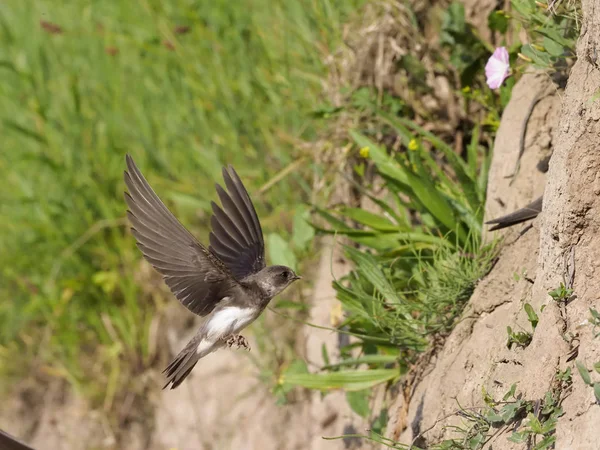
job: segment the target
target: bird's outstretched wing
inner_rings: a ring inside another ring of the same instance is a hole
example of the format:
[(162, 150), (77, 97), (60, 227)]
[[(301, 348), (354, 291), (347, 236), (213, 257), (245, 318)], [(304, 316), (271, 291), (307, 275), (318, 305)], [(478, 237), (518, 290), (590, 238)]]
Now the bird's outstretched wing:
[(125, 183), (129, 191), (124, 195), (129, 208), (127, 212), (138, 247), (147, 261), (162, 275), (166, 283), (180, 302), (193, 313), (203, 316), (209, 314), (220, 300), (227, 296), (231, 289), (239, 284), (221, 261), (194, 238), (192, 234), (178, 221), (154, 192), (137, 167), (131, 157), (126, 155), (127, 170), (124, 174)]
[(542, 209), (543, 196), (526, 206), (512, 213), (486, 222), (486, 224), (496, 224), (488, 230), (490, 231), (497, 230), (512, 226), (534, 218), (538, 216)]
[(1, 430), (0, 431), (0, 450), (34, 450), (33, 448), (19, 441), (8, 434)]
[(264, 243), (262, 229), (257, 215), (248, 193), (233, 167), (229, 166), (229, 169), (223, 168), (223, 176), (227, 191), (217, 184), (216, 189), (222, 204), (222, 208), (212, 202), (213, 215), (211, 219), (212, 232), (210, 234), (210, 245), (209, 250), (222, 261), (238, 280), (242, 279), (265, 268)]

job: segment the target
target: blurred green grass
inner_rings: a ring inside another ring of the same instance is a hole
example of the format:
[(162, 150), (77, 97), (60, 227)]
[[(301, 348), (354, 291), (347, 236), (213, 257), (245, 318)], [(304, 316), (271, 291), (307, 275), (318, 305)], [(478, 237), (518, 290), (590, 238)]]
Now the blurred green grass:
[(140, 255), (126, 231), (122, 178), (125, 152), (132, 154), (152, 185), (191, 230), (199, 233), (207, 227), (209, 202), (214, 196), (214, 181), (220, 181), (220, 165), (233, 163), (252, 193), (299, 157), (308, 158), (307, 163), (254, 199), (266, 231), (289, 233), (296, 206), (310, 195), (310, 185), (303, 180), (313, 168), (310, 159), (291, 144), (296, 140), (311, 140), (319, 130), (308, 114), (319, 100), (324, 74), (323, 53), (339, 44), (342, 25), (357, 9), (362, 0), (256, 0), (203, 2), (194, 0), (111, 2), (37, 0), (33, 2), (9, 2), (0, 9), (0, 124), (2, 147), (0, 154), (0, 357), (1, 377), (20, 377), (30, 366), (66, 379), (85, 391), (99, 390), (106, 406), (131, 373), (151, 365), (154, 353), (148, 344), (153, 316), (162, 299), (159, 291), (142, 293), (137, 280)]

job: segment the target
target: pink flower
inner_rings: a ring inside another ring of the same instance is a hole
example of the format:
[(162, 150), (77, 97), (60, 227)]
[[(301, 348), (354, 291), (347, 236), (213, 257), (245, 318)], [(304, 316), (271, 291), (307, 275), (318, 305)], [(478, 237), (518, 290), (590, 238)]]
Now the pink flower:
[(504, 80), (508, 77), (510, 69), (509, 60), (509, 55), (507, 49), (504, 47), (497, 48), (489, 59), (485, 67), (485, 71), (488, 85), (491, 89), (498, 89), (502, 84)]

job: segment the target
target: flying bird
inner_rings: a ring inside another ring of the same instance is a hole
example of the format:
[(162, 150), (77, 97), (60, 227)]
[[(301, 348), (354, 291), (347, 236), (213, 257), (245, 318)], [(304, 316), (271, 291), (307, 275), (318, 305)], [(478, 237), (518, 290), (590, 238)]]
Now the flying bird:
[(233, 167), (223, 168), (222, 173), (227, 191), (217, 184), (216, 188), (222, 207), (212, 202), (211, 232), (209, 236), (209, 248), (205, 247), (176, 219), (152, 189), (135, 164), (131, 157), (127, 155), (124, 177), (127, 188), (125, 199), (129, 209), (127, 213), (137, 245), (146, 260), (162, 275), (165, 282), (177, 299), (190, 311), (206, 319), (195, 335), (164, 371), (167, 381), (163, 389), (170, 385), (172, 390), (180, 385), (201, 358), (224, 346), (240, 345), (248, 348), (245, 338), (238, 333), (258, 318), (271, 300), (300, 277), (291, 268), (279, 265), (266, 266), (263, 234), (259, 220), (248, 193)]
[(526, 206), (512, 213), (506, 215), (486, 222), (486, 224), (493, 224), (495, 225), (488, 230), (490, 231), (497, 230), (512, 226), (537, 217), (542, 210), (543, 196), (542, 196)]
[(21, 442), (4, 431), (0, 430), (0, 450), (34, 450), (33, 448)]

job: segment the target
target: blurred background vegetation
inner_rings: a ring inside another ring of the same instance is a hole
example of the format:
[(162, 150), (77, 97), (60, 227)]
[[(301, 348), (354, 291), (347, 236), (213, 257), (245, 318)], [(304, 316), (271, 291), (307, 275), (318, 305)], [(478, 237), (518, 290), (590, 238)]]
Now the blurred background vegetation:
[[(80, 2), (6, 2), (0, 10), (0, 127), (2, 135), (0, 205), (0, 376), (16, 381), (25, 375), (63, 377), (79, 389), (108, 403), (132, 373), (139, 373), (152, 364), (157, 350), (148, 346), (153, 320), (165, 297), (159, 283), (148, 284), (139, 265), (140, 255), (126, 229), (123, 179), (124, 155), (130, 152), (157, 191), (185, 224), (201, 237), (206, 234), (215, 181), (221, 181), (221, 164), (234, 164), (253, 196), (267, 234), (272, 255), (291, 264), (308, 253), (311, 233), (297, 216), (306, 216), (305, 202), (312, 198), (311, 174), (317, 169), (310, 148), (300, 145), (317, 135), (318, 122), (308, 114), (320, 100), (325, 73), (324, 54), (339, 44), (342, 25), (363, 1), (188, 1)], [(288, 246), (296, 222), (301, 231)]]

